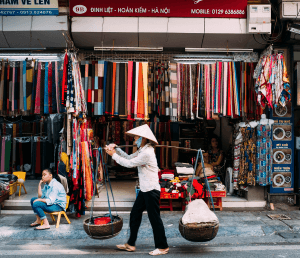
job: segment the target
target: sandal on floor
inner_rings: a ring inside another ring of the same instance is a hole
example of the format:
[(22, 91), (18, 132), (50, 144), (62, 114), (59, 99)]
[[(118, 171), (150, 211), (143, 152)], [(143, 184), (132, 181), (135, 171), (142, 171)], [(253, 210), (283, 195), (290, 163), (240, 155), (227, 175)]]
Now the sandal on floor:
[(34, 222), (35, 223), (30, 224), (30, 227), (34, 227), (42, 225), (39, 223)]
[(50, 225), (49, 227), (38, 226), (40, 227), (36, 227), (35, 230), (45, 230), (50, 229)]
[(130, 246), (127, 244), (119, 244), (121, 245), (116, 245), (117, 248), (121, 250), (124, 250), (129, 252), (133, 252), (136, 250), (134, 249)]
[(160, 251), (158, 248), (156, 249), (155, 250), (150, 252), (149, 254), (154, 256), (159, 255), (163, 255), (168, 253), (169, 251), (170, 250)]

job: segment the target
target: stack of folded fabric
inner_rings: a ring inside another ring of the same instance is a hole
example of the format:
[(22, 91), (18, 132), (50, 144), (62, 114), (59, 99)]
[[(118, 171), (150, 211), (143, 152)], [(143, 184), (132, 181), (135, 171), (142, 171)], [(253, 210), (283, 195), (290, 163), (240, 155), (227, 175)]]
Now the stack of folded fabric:
[(192, 165), (188, 163), (175, 162), (176, 170), (177, 174), (180, 176), (193, 175), (194, 171), (194, 169)]

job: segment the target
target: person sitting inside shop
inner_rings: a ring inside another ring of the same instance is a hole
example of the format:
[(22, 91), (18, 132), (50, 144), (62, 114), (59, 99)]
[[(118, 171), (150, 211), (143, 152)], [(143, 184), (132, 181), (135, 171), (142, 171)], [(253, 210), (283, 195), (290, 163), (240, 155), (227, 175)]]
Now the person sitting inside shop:
[[(206, 153), (203, 153), (203, 158), (205, 170), (205, 173), (206, 177), (213, 176), (211, 175), (215, 175), (215, 172), (213, 171), (213, 167), (209, 162), (209, 156), (208, 152), (204, 152)], [(195, 175), (198, 177), (202, 178), (204, 177), (204, 173), (203, 172), (201, 160), (198, 163), (198, 164)]]
[[(29, 226), (37, 228), (34, 229), (39, 230), (43, 230), (50, 229), (50, 226), (45, 214), (45, 212), (52, 212), (61, 211), (65, 210), (66, 206), (66, 194), (65, 190), (63, 186), (59, 181), (58, 175), (54, 173), (51, 168), (48, 168), (43, 170), (42, 174), (42, 178), (39, 183), (38, 188), (38, 197), (31, 198), (31, 206), (36, 216), (36, 221)], [(45, 185), (43, 188), (43, 190), (41, 186), (43, 182)], [(40, 224), (43, 220), (43, 225)]]
[[(203, 153), (204, 164), (205, 170), (205, 175), (208, 177), (213, 175), (217, 175), (222, 177), (223, 179), (223, 175), (220, 175), (221, 171), (221, 165), (223, 161), (223, 152), (220, 148), (219, 145), (219, 141), (217, 136), (213, 136), (211, 139), (209, 147), (207, 152)], [(204, 177), (201, 161), (200, 162), (199, 160), (198, 165), (196, 172), (196, 176), (200, 177), (200, 178)]]
[(221, 167), (223, 160), (223, 156), (224, 158), (223, 152), (220, 147), (220, 143), (218, 138), (217, 136), (213, 136), (211, 139), (210, 144), (208, 151), (209, 157), (209, 163), (213, 168), (213, 169), (217, 175), (222, 176), (224, 175), (220, 175), (221, 171)]

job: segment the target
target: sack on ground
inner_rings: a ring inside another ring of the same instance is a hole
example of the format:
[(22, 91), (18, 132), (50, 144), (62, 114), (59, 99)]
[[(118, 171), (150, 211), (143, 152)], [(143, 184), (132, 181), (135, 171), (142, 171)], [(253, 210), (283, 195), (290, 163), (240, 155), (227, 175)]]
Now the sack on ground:
[(182, 223), (185, 225), (191, 223), (200, 223), (215, 222), (219, 222), (217, 217), (214, 212), (211, 211), (205, 202), (201, 199), (198, 199), (193, 201), (187, 206), (187, 210), (182, 218)]

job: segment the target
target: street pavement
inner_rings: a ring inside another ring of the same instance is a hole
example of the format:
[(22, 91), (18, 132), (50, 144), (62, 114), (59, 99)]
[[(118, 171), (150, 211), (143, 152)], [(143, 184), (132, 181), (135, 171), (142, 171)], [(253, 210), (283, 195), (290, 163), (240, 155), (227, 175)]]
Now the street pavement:
[[(180, 211), (165, 211), (161, 212), (170, 248), (169, 257), (241, 257), (300, 257), (300, 212), (298, 207), (281, 204), (275, 206), (275, 210), (251, 211), (244, 212), (228, 211), (215, 211), (220, 223), (220, 227), (216, 238), (208, 242), (198, 243), (188, 241), (182, 238), (178, 229), (178, 222), (184, 213)], [(128, 257), (133, 255), (137, 257), (149, 257), (148, 253), (154, 249), (154, 244), (152, 230), (146, 213), (144, 214), (136, 245), (137, 249), (136, 253), (129, 253), (116, 250), (115, 245), (126, 242), (129, 232), (129, 212), (119, 212), (124, 221), (123, 228), (119, 235), (107, 240), (96, 240), (89, 238), (83, 229), (83, 221), (90, 216), (88, 214), (77, 219), (74, 215), (69, 215), (72, 224), (68, 224), (62, 217), (59, 228), (55, 228), (55, 222), (51, 222), (51, 230), (38, 231), (28, 225), (35, 220), (34, 214), (16, 215), (5, 214), (0, 216), (0, 257), (35, 256), (52, 257), (56, 255), (63, 257), (76, 257), (80, 256), (97, 257), (107, 256), (114, 257)], [(289, 220), (271, 220), (267, 214), (282, 214), (292, 218)]]

